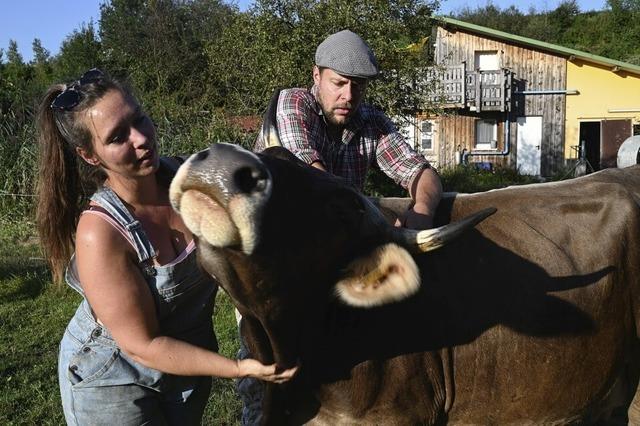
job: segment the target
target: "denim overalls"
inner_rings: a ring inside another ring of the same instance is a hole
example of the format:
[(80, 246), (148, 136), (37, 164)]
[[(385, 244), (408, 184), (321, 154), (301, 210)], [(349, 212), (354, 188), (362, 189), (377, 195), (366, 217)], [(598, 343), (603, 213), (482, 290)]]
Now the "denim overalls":
[[(211, 377), (186, 377), (167, 374), (144, 366), (134, 361), (120, 350), (105, 327), (96, 322), (86, 297), (81, 303), (66, 329), (60, 345), (58, 374), (64, 412), (67, 423), (71, 425), (131, 425), (200, 424), (211, 386)], [(139, 222), (135, 220), (113, 191), (103, 186), (90, 198), (107, 211), (128, 233), (136, 249), (144, 277), (154, 298), (161, 333), (217, 352), (217, 344), (212, 323), (213, 306), (217, 288), (215, 281), (201, 271), (196, 262), (194, 246), (190, 244), (190, 251), (182, 260), (163, 266), (153, 265), (154, 251)], [(84, 297), (78, 278), (74, 256), (66, 272), (66, 282)]]

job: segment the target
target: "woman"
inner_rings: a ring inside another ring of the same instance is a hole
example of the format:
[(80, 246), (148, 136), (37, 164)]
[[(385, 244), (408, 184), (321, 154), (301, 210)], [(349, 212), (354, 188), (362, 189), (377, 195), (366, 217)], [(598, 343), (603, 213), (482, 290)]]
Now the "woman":
[[(97, 69), (92, 69), (75, 82), (51, 87), (45, 97), (38, 114), (40, 153), (37, 218), (39, 233), (57, 283), (64, 276), (68, 284), (85, 298), (71, 320), (61, 340), (58, 371), (64, 413), (68, 424), (199, 424), (208, 398), (212, 376), (231, 378), (252, 377), (275, 382), (287, 381), (296, 369), (276, 373), (275, 365), (265, 366), (255, 360), (234, 361), (219, 355), (212, 325), (212, 313), (217, 284), (197, 268), (192, 234), (169, 205), (167, 183), (172, 173), (171, 162), (159, 158), (153, 124), (127, 89)], [(82, 211), (83, 195), (92, 193), (90, 201)]]

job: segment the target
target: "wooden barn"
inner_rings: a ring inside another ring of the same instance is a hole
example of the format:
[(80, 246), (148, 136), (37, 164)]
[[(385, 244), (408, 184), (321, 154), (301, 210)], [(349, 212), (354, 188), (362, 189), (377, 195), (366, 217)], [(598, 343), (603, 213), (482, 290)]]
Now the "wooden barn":
[[(593, 132), (592, 139), (600, 145), (597, 152), (607, 155), (631, 134), (640, 121), (640, 106), (634, 110), (633, 102), (640, 105), (640, 67), (448, 18), (438, 18), (432, 39), (437, 66), (428, 74), (437, 82), (432, 97), (442, 108), (437, 115), (420, 113), (415, 116), (411, 125), (404, 129), (420, 151), (439, 168), (448, 167), (465, 161), (479, 163), (482, 167), (491, 168), (500, 165), (514, 167), (524, 174), (549, 176), (564, 170), (574, 164), (579, 155), (580, 135), (595, 127), (583, 126), (573, 121), (588, 120), (600, 122), (598, 138)], [(616, 85), (614, 90), (630, 102), (605, 105), (594, 115), (592, 105), (598, 97), (585, 98), (582, 93), (591, 93), (589, 87), (612, 87), (611, 81), (625, 79), (623, 84)], [(625, 126), (606, 124), (613, 118), (608, 111), (622, 111), (625, 107)], [(604, 160), (593, 168), (611, 166), (610, 161)], [(579, 77), (586, 70), (598, 79)], [(604, 72), (593, 72), (590, 66)]]

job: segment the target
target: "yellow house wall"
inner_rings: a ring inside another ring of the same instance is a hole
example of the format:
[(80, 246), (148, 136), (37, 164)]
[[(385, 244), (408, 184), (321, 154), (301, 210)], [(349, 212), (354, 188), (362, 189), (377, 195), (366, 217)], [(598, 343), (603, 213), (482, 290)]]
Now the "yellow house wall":
[[(631, 119), (633, 124), (640, 124), (640, 75), (623, 72), (613, 72), (610, 67), (605, 67), (576, 60), (577, 61), (567, 61), (567, 90), (579, 90), (579, 95), (567, 95), (566, 102), (565, 153), (565, 158), (576, 158), (576, 151), (570, 148), (579, 144), (580, 121), (597, 121), (609, 119)], [(610, 112), (610, 110), (624, 110), (622, 109), (632, 110), (636, 112)]]

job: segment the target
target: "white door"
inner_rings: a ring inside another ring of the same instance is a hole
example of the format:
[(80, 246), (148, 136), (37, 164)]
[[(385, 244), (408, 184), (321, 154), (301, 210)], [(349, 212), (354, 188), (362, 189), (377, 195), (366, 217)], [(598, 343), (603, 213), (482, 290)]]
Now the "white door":
[(540, 176), (541, 153), (542, 131), (542, 117), (517, 117), (517, 169), (522, 174)]

